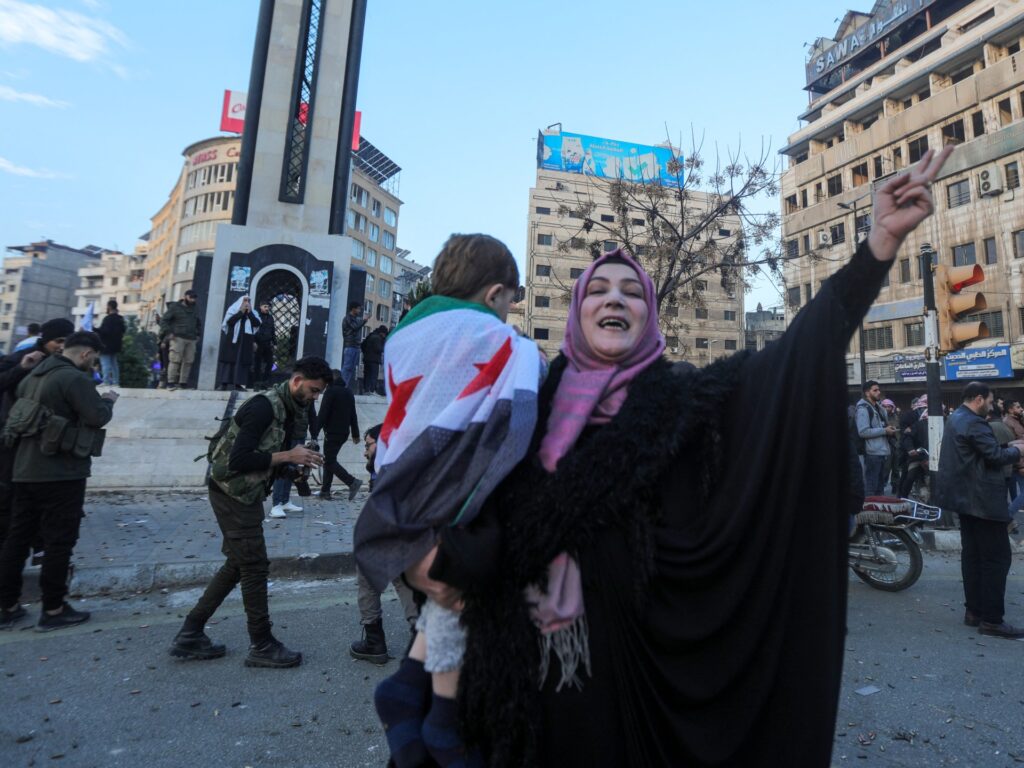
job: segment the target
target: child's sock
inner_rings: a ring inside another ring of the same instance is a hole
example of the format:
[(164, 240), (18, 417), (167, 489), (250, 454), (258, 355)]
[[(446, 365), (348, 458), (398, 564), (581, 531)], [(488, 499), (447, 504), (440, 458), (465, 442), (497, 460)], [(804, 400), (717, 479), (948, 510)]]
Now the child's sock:
[(376, 710), (383, 724), (391, 756), (397, 768), (414, 768), (426, 760), (427, 754), (421, 731), (430, 701), (431, 689), (431, 677), (424, 669), (423, 662), (407, 658), (401, 661), (397, 672), (384, 680), (377, 686), (374, 697)]
[(440, 696), (434, 693), (432, 699), (430, 710), (422, 726), (422, 735), (427, 750), (436, 762), (443, 768), (483, 768), (484, 764), (481, 756), (477, 750), (468, 751), (458, 731), (457, 702), (453, 699)]

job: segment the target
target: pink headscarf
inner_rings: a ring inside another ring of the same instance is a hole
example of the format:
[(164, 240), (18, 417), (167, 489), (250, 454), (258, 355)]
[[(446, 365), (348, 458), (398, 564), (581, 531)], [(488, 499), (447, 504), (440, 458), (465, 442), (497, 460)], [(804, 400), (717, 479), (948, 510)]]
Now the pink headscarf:
[[(620, 248), (603, 254), (591, 264), (574, 286), (564, 341), (561, 350), (568, 362), (555, 394), (545, 436), (538, 451), (541, 463), (548, 472), (554, 472), (558, 462), (573, 446), (587, 424), (606, 424), (616, 415), (627, 397), (629, 384), (636, 376), (659, 358), (665, 347), (665, 340), (658, 327), (658, 310), (653, 281), (629, 253)], [(586, 341), (581, 324), (581, 306), (595, 271), (610, 260), (623, 261), (635, 271), (643, 287), (648, 313), (646, 323), (635, 346), (624, 360), (618, 363), (608, 363), (599, 359)]]

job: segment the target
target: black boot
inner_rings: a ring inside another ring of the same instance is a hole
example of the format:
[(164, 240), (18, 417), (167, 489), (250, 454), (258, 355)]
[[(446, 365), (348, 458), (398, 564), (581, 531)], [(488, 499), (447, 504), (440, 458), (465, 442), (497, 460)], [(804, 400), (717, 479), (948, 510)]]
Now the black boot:
[(168, 652), (173, 657), (189, 660), (208, 660), (223, 657), (226, 652), (226, 647), (222, 644), (214, 644), (202, 629), (194, 630), (183, 628), (175, 637)]
[(388, 654), (382, 619), (378, 619), (370, 624), (363, 625), (363, 638), (354, 642), (350, 645), (350, 655), (356, 659), (368, 661), (378, 665), (385, 665), (388, 660)]
[(245, 666), (250, 667), (275, 668), (288, 668), (300, 665), (302, 661), (302, 654), (289, 649), (280, 642), (271, 636), (268, 640), (250, 645), (249, 652), (244, 662)]

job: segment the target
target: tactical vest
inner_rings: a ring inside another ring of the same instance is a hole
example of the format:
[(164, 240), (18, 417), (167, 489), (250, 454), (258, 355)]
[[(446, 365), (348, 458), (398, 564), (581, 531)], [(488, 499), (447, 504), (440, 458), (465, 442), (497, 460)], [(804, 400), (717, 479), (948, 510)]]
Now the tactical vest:
[[(241, 428), (233, 417), (229, 428), (214, 448), (211, 458), (211, 477), (226, 494), (243, 504), (252, 504), (260, 502), (269, 494), (275, 475), (275, 469), (269, 466), (266, 470), (243, 473), (231, 472), (228, 465), (231, 451)], [(273, 420), (270, 426), (263, 434), (257, 447), (258, 451), (270, 454), (281, 451), (285, 440), (285, 423), (288, 411), (283, 390), (290, 382), (284, 381), (276, 386), (255, 396), (265, 397), (271, 404), (273, 411)]]

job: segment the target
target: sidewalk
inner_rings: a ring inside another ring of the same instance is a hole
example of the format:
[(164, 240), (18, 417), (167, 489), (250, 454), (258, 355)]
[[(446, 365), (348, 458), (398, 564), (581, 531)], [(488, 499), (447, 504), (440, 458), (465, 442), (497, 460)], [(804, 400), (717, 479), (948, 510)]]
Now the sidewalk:
[[(134, 592), (204, 583), (222, 564), (221, 535), (205, 492), (139, 492), (87, 494), (80, 538), (73, 557), (74, 571), (70, 592), (75, 595)], [(271, 567), (271, 577), (314, 576), (354, 572), (352, 528), (367, 496), (365, 486), (353, 502), (347, 502), (347, 488), (335, 483), (335, 500), (325, 501), (313, 496), (302, 500), (293, 494), (292, 500), (305, 508), (303, 512), (289, 514), (288, 518), (263, 521)], [(35, 597), (38, 568), (26, 572), (26, 597)]]

